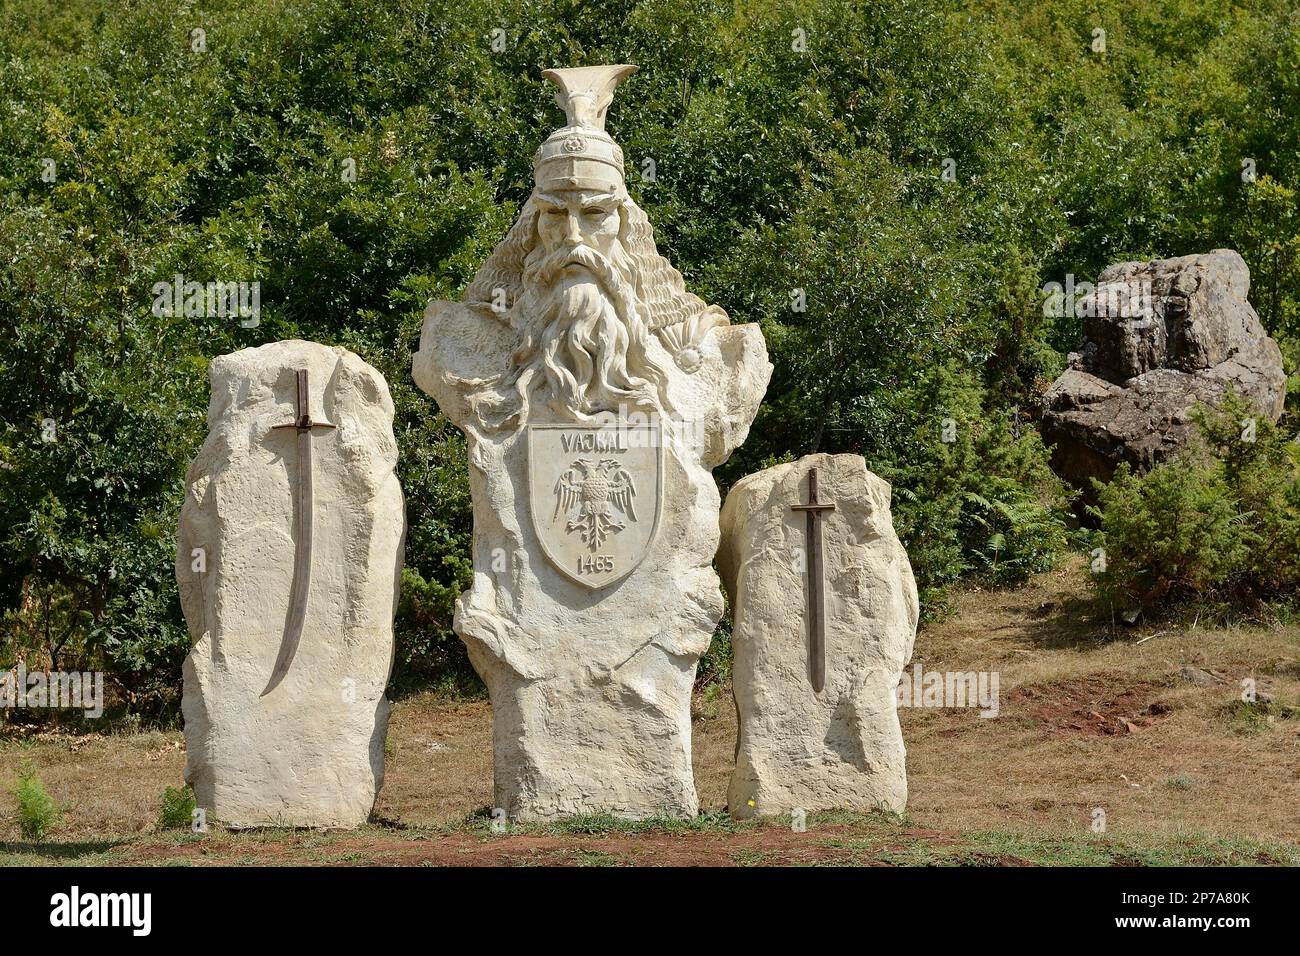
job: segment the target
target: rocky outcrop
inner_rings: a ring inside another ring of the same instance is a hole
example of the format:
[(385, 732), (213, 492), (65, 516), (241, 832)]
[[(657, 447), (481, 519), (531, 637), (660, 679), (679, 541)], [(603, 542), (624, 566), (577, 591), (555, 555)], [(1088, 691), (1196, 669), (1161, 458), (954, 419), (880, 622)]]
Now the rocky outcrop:
[(1161, 260), (1119, 263), (1104, 270), (1093, 290), (1080, 301), (1084, 330), (1084, 345), (1069, 357), (1069, 367), (1044, 396), (1042, 423), (1043, 440), (1054, 446), (1053, 463), (1060, 475), (1088, 492), (1091, 478), (1107, 481), (1120, 461), (1144, 471), (1166, 459), (1185, 445), (1195, 429), (1191, 413), (1197, 403), (1218, 404), (1230, 388), (1276, 422), (1282, 411), (1286, 382), (1279, 347), (1265, 332), (1247, 297), (1250, 273), (1240, 254), (1223, 248), (1204, 254)]

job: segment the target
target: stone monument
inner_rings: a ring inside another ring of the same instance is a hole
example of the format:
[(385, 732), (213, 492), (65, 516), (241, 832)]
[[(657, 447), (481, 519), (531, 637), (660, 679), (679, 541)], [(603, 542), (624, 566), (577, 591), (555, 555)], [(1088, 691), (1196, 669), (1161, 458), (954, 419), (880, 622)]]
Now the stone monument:
[(186, 778), (210, 819), (238, 827), (270, 824), (317, 827), (351, 827), (366, 822), (382, 782), (384, 746), (389, 710), (385, 689), (393, 659), (393, 628), (405, 525), (403, 499), (395, 472), (397, 450), (392, 431), (393, 406), (384, 377), (350, 351), (302, 341), (284, 341), (217, 357), (210, 365), (209, 435), (188, 472), (177, 540), (176, 572), (182, 606), (194, 643), (184, 665), (183, 709), (187, 750)]
[(461, 303), (434, 301), (427, 309), (414, 378), (467, 437), (474, 518), (474, 582), (458, 601), (454, 625), (491, 694), (494, 718), (495, 803), (515, 820), (603, 812), (630, 818), (695, 815), (699, 807), (692, 774), (690, 703), (694, 672), (724, 608), (712, 560), (718, 541), (719, 495), (711, 473), (744, 440), (771, 375), (765, 344), (757, 325), (731, 326), (725, 312), (686, 291), (681, 275), (658, 253), (646, 214), (628, 197), (622, 151), (603, 128), (616, 85), (637, 68), (623, 65), (545, 71), (568, 122), (547, 138), (534, 157), (535, 186), (515, 224), (479, 271)]
[(911, 657), (918, 617), (918, 596), (908, 557), (892, 527), (889, 484), (868, 471), (861, 456), (818, 454), (747, 476), (731, 488), (721, 515), (721, 546), (716, 560), (732, 606), (733, 685), (738, 717), (737, 760), (728, 791), (728, 809), (737, 818), (836, 809), (903, 811), (906, 801), (905, 751), (897, 714), (897, 688), (903, 668)]

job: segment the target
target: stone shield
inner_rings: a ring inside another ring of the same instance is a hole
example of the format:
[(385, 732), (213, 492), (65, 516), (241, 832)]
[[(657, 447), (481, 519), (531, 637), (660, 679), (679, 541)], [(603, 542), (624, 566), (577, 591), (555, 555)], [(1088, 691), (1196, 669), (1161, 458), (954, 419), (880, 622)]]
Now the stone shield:
[(616, 583), (632, 572), (647, 554), (659, 527), (662, 497), (663, 444), (660, 426), (656, 424), (594, 426), (549, 424), (528, 426), (528, 473), (533, 527), (548, 560), (570, 580), (594, 590)]

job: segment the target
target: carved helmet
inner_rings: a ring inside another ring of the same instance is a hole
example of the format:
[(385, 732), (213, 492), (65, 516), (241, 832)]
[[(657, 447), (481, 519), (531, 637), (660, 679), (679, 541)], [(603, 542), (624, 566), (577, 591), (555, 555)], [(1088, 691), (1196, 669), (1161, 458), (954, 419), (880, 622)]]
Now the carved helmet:
[(624, 163), (622, 150), (605, 131), (605, 120), (615, 89), (621, 81), (639, 70), (632, 64), (544, 70), (542, 75), (556, 85), (555, 102), (566, 113), (567, 123), (548, 137), (534, 156), (534, 178), (538, 189), (544, 191), (587, 189), (619, 193), (624, 187)]
[(537, 193), (585, 188), (620, 194), (626, 219), (622, 243), (636, 267), (635, 292), (643, 320), (684, 371), (698, 368), (700, 343), (710, 328), (729, 324), (726, 312), (717, 305), (708, 305), (686, 289), (681, 274), (657, 251), (652, 228), (644, 212), (626, 193), (622, 150), (604, 130), (605, 116), (619, 82), (639, 69), (627, 64), (545, 70), (542, 75), (556, 85), (555, 101), (566, 112), (567, 124), (549, 136), (534, 156), (535, 189), (509, 232), (478, 271), (465, 294), (464, 304), (497, 321), (508, 322), (507, 314), (522, 294), (525, 262), (536, 241)]

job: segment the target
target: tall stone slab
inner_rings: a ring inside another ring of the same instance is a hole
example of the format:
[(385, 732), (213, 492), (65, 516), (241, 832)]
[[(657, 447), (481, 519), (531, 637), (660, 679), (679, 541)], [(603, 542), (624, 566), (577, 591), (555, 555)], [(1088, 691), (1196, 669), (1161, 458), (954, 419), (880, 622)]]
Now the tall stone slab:
[[(184, 614), (195, 642), (185, 662), (183, 708), (187, 749), (186, 777), (209, 818), (233, 826), (353, 827), (366, 821), (383, 780), (383, 749), (389, 713), (385, 690), (393, 659), (393, 629), (405, 526), (403, 497), (395, 472), (397, 450), (392, 430), (394, 408), (381, 373), (345, 349), (301, 341), (284, 341), (221, 356), (210, 362), (209, 435), (188, 472), (177, 540), (176, 573)], [(277, 661), (288, 665), (275, 678)]]
[(710, 472), (744, 440), (772, 372), (758, 327), (731, 325), (724, 311), (687, 292), (680, 274), (658, 253), (647, 217), (626, 193), (622, 152), (603, 128), (615, 86), (636, 67), (614, 66), (545, 71), (568, 122), (546, 140), (534, 158), (536, 187), (511, 230), (480, 270), (461, 303), (434, 301), (428, 308), (413, 376), (467, 437), (474, 518), (474, 582), (457, 603), (454, 625), (491, 694), (494, 718), (495, 802), (515, 820), (601, 812), (632, 818), (698, 813), (691, 761), (690, 699), (695, 670), (724, 608), (712, 560), (718, 541), (719, 494)]
[[(910, 563), (892, 525), (889, 484), (870, 472), (860, 456), (818, 454), (749, 475), (732, 487), (721, 515), (721, 545), (716, 560), (733, 609), (733, 685), (739, 723), (736, 764), (728, 791), (728, 809), (737, 818), (834, 809), (902, 811), (906, 802), (905, 750), (896, 710), (899, 678), (912, 653), (918, 617), (918, 598)], [(824, 607), (820, 653), (824, 662), (824, 684), (818, 692), (815, 661), (819, 649), (808, 620), (817, 574), (808, 530), (809, 472), (816, 469), (818, 502), (831, 507), (820, 512), (821, 579)]]

